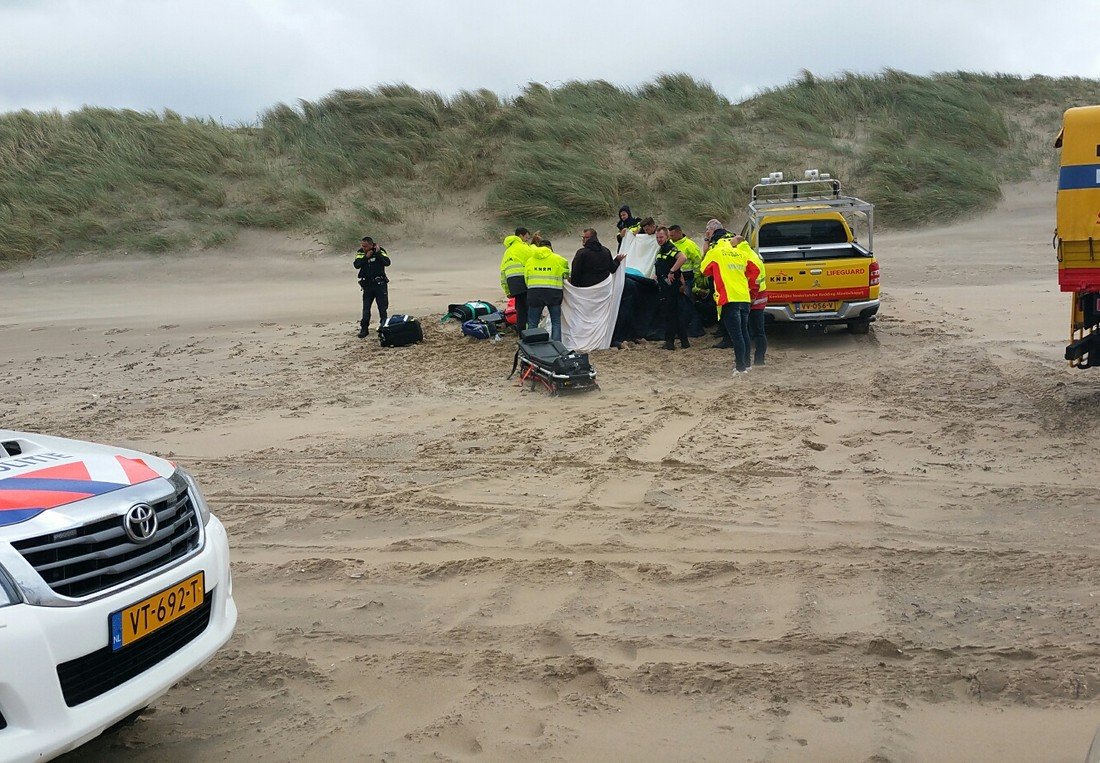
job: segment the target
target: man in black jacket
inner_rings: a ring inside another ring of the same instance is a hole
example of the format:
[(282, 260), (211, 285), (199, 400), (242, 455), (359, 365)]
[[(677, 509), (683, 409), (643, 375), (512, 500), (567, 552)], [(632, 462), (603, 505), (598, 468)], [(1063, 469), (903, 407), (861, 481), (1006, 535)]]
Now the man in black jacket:
[(656, 240), (659, 246), (655, 260), (655, 276), (658, 288), (660, 307), (665, 322), (665, 338), (664, 349), (675, 350), (674, 340), (678, 335), (682, 349), (689, 347), (686, 321), (681, 320), (680, 303), (683, 283), (681, 269), (686, 261), (686, 255), (677, 248), (670, 239), (668, 228), (662, 226), (655, 229)]
[(595, 230), (587, 227), (582, 233), (583, 246), (576, 252), (570, 268), (570, 283), (577, 287), (590, 287), (602, 282), (617, 270), (626, 254), (620, 254), (613, 257), (608, 248), (602, 245), (598, 238)]
[(373, 238), (364, 235), (352, 265), (357, 269), (359, 282), (362, 292), (363, 308), (358, 338), (365, 338), (369, 333), (372, 303), (377, 302), (380, 326), (386, 322), (388, 307), (388, 278), (384, 269), (392, 263), (385, 249), (374, 242)]

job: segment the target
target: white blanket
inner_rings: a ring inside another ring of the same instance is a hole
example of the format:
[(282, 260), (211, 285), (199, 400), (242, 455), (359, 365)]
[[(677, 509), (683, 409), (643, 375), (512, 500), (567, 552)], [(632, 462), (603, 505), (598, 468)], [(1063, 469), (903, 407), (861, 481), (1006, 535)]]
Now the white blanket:
[(643, 233), (637, 234), (628, 230), (623, 237), (619, 253), (626, 253), (624, 263), (627, 269), (637, 275), (650, 279), (655, 279), (655, 264), (656, 254), (659, 248), (655, 236)]
[(562, 340), (566, 347), (581, 352), (588, 352), (599, 349), (609, 349), (612, 340), (625, 280), (625, 267), (619, 267), (611, 276), (600, 283), (589, 287), (578, 287), (566, 282), (564, 288), (562, 311)]

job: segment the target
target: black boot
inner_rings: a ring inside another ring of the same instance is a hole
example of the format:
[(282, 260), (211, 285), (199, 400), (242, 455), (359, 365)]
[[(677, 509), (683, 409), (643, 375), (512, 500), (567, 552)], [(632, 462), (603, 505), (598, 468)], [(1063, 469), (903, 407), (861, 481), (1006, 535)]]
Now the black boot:
[(713, 348), (722, 349), (729, 349), (733, 347), (733, 343), (727, 338), (720, 342), (713, 345)]
[(686, 349), (690, 347), (690, 343), (687, 338), (684, 338), (680, 340), (680, 345), (681, 349)]
[(369, 327), (365, 325), (361, 325), (357, 337), (361, 339), (367, 337), (369, 333)]
[(675, 350), (675, 344), (673, 340), (666, 340), (663, 345), (663, 349), (670, 350)]

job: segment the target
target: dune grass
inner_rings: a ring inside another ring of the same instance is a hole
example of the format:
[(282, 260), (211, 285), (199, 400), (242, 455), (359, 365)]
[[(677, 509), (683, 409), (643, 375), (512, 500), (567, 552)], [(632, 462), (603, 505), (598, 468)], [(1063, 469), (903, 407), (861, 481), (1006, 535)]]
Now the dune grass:
[(448, 97), (402, 85), (334, 92), (316, 101), (275, 105), (253, 128), (233, 128), (176, 114), (85, 108), (68, 114), (17, 112), (0, 115), (0, 261), (22, 259), (43, 252), (93, 248), (156, 252), (222, 245), (243, 228), (299, 229), (322, 234), (335, 249), (350, 246), (365, 229), (384, 232), (459, 192), (485, 191), (485, 217), (503, 229), (520, 223), (552, 232), (613, 215), (620, 204), (687, 226), (738, 214), (754, 181), (771, 170), (795, 173), (812, 166), (842, 177), (847, 188), (877, 203), (884, 226), (907, 226), (971, 215), (996, 203), (1003, 183), (1053, 168), (1057, 153), (1049, 146), (1065, 107), (1100, 102), (1100, 81), (960, 72), (918, 77), (889, 69), (875, 76), (850, 74), (820, 80), (807, 71), (794, 81), (734, 105), (704, 82), (682, 74), (663, 75), (633, 90), (602, 81), (569, 82), (554, 88), (534, 83), (509, 100), (484, 89)]

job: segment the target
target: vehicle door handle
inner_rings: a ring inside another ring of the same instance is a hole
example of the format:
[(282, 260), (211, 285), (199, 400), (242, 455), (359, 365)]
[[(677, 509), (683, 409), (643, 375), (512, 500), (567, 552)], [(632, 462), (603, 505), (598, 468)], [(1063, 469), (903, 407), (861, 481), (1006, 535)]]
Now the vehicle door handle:
[(822, 269), (818, 268), (810, 270), (810, 274), (813, 275), (819, 275), (822, 273)]

